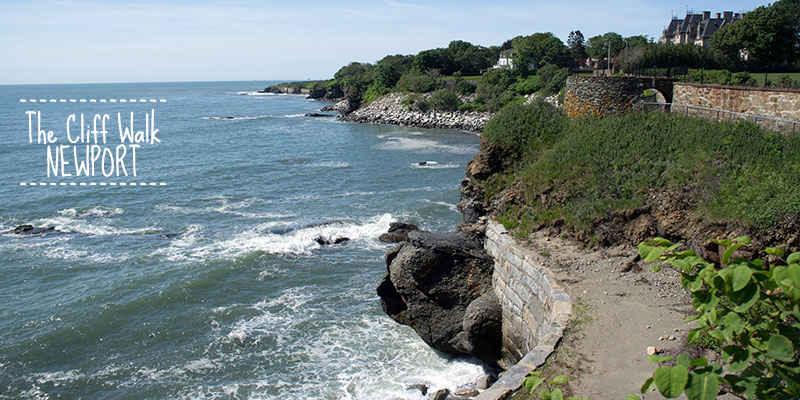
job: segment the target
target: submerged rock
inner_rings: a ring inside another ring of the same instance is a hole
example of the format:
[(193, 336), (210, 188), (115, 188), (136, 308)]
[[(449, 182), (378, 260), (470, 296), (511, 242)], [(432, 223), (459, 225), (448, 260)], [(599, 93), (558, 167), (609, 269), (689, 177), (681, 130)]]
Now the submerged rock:
[(322, 236), (318, 236), (313, 240), (317, 243), (321, 245), (325, 245), (340, 244), (349, 241), (350, 239), (346, 237), (328, 238), (326, 238)]
[(25, 224), (16, 227), (13, 231), (14, 234), (25, 235), (36, 235), (40, 234), (53, 233), (57, 232), (54, 227), (35, 227), (29, 224)]
[(433, 233), (418, 231), (410, 231), (406, 242), (389, 251), (386, 256), (387, 273), (377, 289), (384, 311), (397, 322), (411, 326), (426, 343), (435, 349), (448, 353), (473, 355), (486, 362), (494, 364), (500, 357), (501, 341), (501, 315), (500, 306), (492, 290), (493, 261), (483, 248), (482, 242), (472, 235), (465, 232), (445, 233)]

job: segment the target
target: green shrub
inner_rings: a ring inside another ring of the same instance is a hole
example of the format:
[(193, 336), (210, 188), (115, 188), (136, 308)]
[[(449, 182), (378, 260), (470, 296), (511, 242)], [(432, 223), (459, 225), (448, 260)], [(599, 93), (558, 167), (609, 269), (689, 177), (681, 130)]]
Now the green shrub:
[[(645, 262), (664, 261), (680, 271), (682, 287), (692, 292), (692, 305), (697, 313), (686, 318), (686, 322), (696, 321), (697, 327), (689, 332), (688, 339), (707, 337), (720, 349), (721, 365), (711, 363), (705, 358), (693, 359), (684, 353), (676, 357), (674, 366), (665, 366), (660, 364), (672, 360), (671, 356), (650, 355), (650, 360), (659, 364), (652, 377), (644, 383), (640, 391), (646, 394), (654, 385), (666, 398), (673, 398), (685, 393), (689, 400), (714, 400), (721, 388), (742, 398), (777, 399), (800, 398), (800, 291), (800, 252), (793, 253), (784, 259), (782, 249), (768, 248), (764, 251), (776, 261), (772, 263), (761, 259), (733, 258), (734, 251), (750, 242), (748, 237), (742, 237), (731, 240), (711, 240), (725, 249), (719, 266), (706, 261), (690, 250), (679, 251), (682, 245), (659, 238), (639, 244), (639, 253)], [(660, 267), (656, 265), (652, 270), (657, 271)]]
[(694, 82), (724, 85), (731, 85), (732, 73), (727, 70), (716, 70), (708, 69), (710, 70), (698, 69), (689, 69), (687, 77), (687, 81)]
[(461, 102), (457, 95), (451, 90), (446, 88), (442, 88), (433, 93), (429, 99), (429, 102), (432, 109), (438, 110), (453, 111), (457, 110)]
[(466, 96), (470, 95), (476, 91), (477, 87), (476, 85), (468, 81), (462, 79), (458, 79), (455, 85), (456, 92), (462, 95)]
[(430, 108), (430, 104), (427, 100), (423, 99), (421, 99), (417, 101), (415, 105), (418, 110), (424, 112), (428, 111), (431, 107)]
[(553, 64), (548, 64), (541, 68), (537, 73), (541, 83), (544, 87), (543, 91), (543, 95), (547, 96), (558, 93), (566, 84), (566, 80), (569, 73), (567, 68), (560, 68)]
[(531, 75), (526, 78), (522, 79), (511, 85), (510, 85), (509, 89), (515, 93), (519, 95), (527, 95), (532, 94), (538, 91), (542, 88), (542, 84), (540, 81), (539, 77), (535, 75)]
[(500, 145), (513, 154), (520, 156), (524, 155), (531, 159), (535, 158), (544, 147), (550, 144), (565, 127), (567, 123), (565, 114), (560, 110), (548, 104), (542, 102), (538, 102), (531, 105), (511, 104), (503, 108), (492, 120), (488, 122), (483, 132), (484, 136), (492, 143)]
[(396, 86), (398, 90), (417, 93), (426, 93), (435, 90), (438, 86), (437, 80), (430, 74), (425, 74), (412, 70), (401, 76)]
[(800, 82), (796, 81), (789, 76), (787, 75), (782, 75), (779, 79), (777, 83), (777, 86), (783, 88), (800, 88)]
[(757, 81), (747, 72), (737, 72), (732, 75), (731, 80), (731, 85), (744, 86), (757, 86)]

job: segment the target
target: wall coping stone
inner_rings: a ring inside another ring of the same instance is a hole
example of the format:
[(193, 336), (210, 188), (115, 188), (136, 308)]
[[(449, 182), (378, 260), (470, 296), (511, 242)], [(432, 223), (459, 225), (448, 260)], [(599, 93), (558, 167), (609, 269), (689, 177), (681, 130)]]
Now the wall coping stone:
[(765, 88), (761, 87), (741, 86), (710, 84), (703, 84), (683, 82), (675, 82), (673, 86), (687, 86), (699, 88), (704, 88), (721, 89), (743, 91), (775, 92), (792, 93), (800, 93), (800, 89), (771, 87)]

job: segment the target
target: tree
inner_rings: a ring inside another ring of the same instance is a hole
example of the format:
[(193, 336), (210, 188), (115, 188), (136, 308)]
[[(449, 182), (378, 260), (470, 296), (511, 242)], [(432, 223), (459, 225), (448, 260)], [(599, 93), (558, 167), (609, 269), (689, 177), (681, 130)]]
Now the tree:
[(561, 67), (566, 67), (570, 64), (571, 58), (571, 53), (569, 49), (560, 39), (556, 38), (553, 34), (549, 33), (537, 33), (527, 36), (518, 36), (512, 40), (513, 61), (516, 68), (523, 75), (527, 75), (528, 69), (528, 64), (538, 68), (548, 64), (554, 64)]
[(395, 86), (401, 75), (397, 70), (392, 64), (387, 63), (385, 64), (378, 64), (375, 70), (375, 83), (380, 87), (391, 89)]
[[(480, 46), (476, 46), (468, 42), (458, 40), (450, 42), (446, 50), (446, 56), (450, 61), (454, 72), (459, 72), (465, 75), (477, 74), (482, 69), (490, 67), (496, 60), (497, 54), (490, 49)], [(443, 71), (443, 73), (450, 73)]]
[(623, 48), (625, 48), (625, 42), (622, 37), (622, 36), (614, 32), (609, 32), (602, 35), (594, 36), (588, 39), (587, 52), (590, 57), (597, 59), (605, 59), (609, 53), (609, 44), (611, 48), (610, 53), (611, 57), (616, 57)]
[(573, 59), (584, 59), (588, 58), (585, 46), (585, 39), (583, 35), (580, 30), (570, 32), (567, 43), (571, 51)]
[(725, 55), (732, 61), (740, 61), (754, 66), (765, 67), (772, 67), (785, 61), (792, 62), (800, 56), (800, 0), (781, 0), (769, 6), (762, 6), (748, 13), (740, 20), (722, 27), (713, 35), (710, 41), (710, 46)]

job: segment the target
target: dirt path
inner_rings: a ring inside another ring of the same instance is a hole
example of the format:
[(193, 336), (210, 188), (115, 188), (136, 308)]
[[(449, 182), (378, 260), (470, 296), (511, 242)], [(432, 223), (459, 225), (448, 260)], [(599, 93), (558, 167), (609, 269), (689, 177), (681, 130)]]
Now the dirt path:
[[(634, 246), (624, 246), (590, 251), (581, 249), (574, 243), (566, 240), (550, 238), (536, 232), (527, 246), (542, 258), (571, 296), (575, 305), (573, 310), (574, 318), (555, 354), (550, 358), (542, 371), (549, 378), (563, 373), (569, 377), (570, 395), (595, 399), (622, 399), (628, 394), (638, 394), (641, 386), (652, 373), (656, 365), (647, 361), (647, 347), (652, 346), (667, 354), (675, 353), (681, 349), (688, 329), (682, 318), (692, 311), (688, 295), (680, 286), (678, 273), (668, 269), (655, 273), (650, 272), (648, 264), (632, 262), (638, 252)], [(644, 399), (661, 399), (659, 392), (650, 392)], [(518, 393), (514, 399), (525, 399), (529, 396)]]

